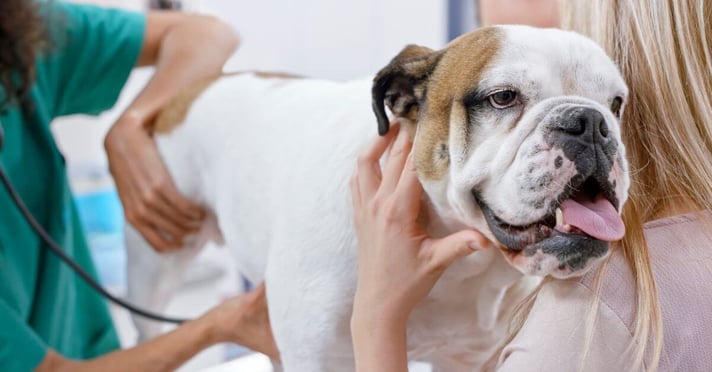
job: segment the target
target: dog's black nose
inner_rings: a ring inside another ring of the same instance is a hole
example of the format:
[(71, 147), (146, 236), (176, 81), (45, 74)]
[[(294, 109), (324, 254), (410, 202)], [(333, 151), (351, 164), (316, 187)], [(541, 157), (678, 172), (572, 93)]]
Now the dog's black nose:
[(615, 137), (610, 132), (604, 115), (596, 109), (580, 106), (564, 108), (554, 121), (549, 124), (549, 129), (545, 135), (545, 140), (552, 146), (562, 150), (566, 158), (575, 163), (578, 176), (585, 178), (599, 172), (601, 179), (607, 179), (617, 152), (618, 143)]
[(568, 140), (574, 139), (586, 142), (604, 144), (608, 142), (608, 128), (605, 119), (599, 110), (583, 107), (573, 107), (566, 110), (562, 113), (561, 118), (555, 125), (554, 129), (565, 137), (569, 137)]

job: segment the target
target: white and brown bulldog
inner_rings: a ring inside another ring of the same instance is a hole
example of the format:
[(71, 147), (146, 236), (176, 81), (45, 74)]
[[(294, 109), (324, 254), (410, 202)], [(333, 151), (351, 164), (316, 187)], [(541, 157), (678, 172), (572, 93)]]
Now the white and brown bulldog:
[[(609, 252), (609, 242), (621, 239), (624, 229), (619, 214), (629, 183), (619, 119), (628, 90), (614, 64), (595, 43), (579, 35), (558, 30), (509, 26), (481, 29), (459, 38), (440, 51), (409, 45), (370, 81), (337, 82), (244, 74), (220, 78), (201, 92), (188, 92), (159, 118), (159, 147), (180, 190), (213, 211), (208, 223), (181, 253), (156, 255), (134, 231), (128, 231), (130, 301), (162, 312), (183, 268), (207, 239), (224, 243), (233, 254), (237, 268), (253, 282), (266, 281), (271, 323), (286, 371), (345, 371), (354, 370), (349, 324), (357, 270), (356, 245), (348, 183), (359, 151), (373, 138), (373, 106), (382, 135), (390, 123), (383, 104), (413, 130), (416, 167), (425, 191), (423, 210), (429, 232), (436, 237), (467, 227), (485, 232), (500, 249), (480, 251), (454, 264), (410, 318), (408, 334), (410, 359), (430, 361), (437, 371), (479, 370), (504, 338), (512, 310), (536, 281), (522, 274), (563, 278), (583, 273)], [(143, 338), (156, 334), (158, 325), (136, 319)]]

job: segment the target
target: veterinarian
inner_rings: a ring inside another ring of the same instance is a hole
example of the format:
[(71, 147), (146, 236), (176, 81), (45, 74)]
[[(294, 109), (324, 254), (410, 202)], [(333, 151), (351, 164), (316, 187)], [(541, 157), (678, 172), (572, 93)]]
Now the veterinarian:
[[(566, 280), (545, 280), (531, 300), (524, 303), (520, 321), (513, 321), (513, 334), (491, 365), (501, 371), (655, 371), (709, 371), (712, 367), (712, 322), (709, 315), (712, 308), (712, 173), (712, 41), (712, 0), (684, 1), (578, 0), (563, 2), (562, 24), (596, 39), (619, 65), (632, 93), (622, 119), (624, 140), (631, 167), (632, 187), (623, 214), (627, 233), (608, 260), (581, 278)], [(403, 128), (376, 140), (362, 156), (351, 184), (359, 242), (359, 280), (351, 324), (358, 371), (406, 371), (406, 323), (411, 310), (424, 298), (450, 263), (479, 249), (491, 249), (491, 243), (476, 231), (465, 230), (441, 239), (433, 239), (420, 229), (416, 221), (421, 190), (409, 151), (411, 146)], [(382, 170), (378, 161), (388, 146), (394, 148)]]
[[(198, 225), (203, 217), (202, 209), (181, 197), (177, 192), (159, 156), (151, 135), (151, 119), (162, 106), (185, 86), (219, 74), (224, 63), (237, 46), (238, 38), (228, 26), (208, 17), (163, 13), (141, 14), (54, 2), (40, 3), (30, 0), (2, 0), (0, 4), (0, 122), (4, 131), (4, 146), (0, 153), (0, 162), (33, 214), (73, 259), (93, 273), (92, 263), (68, 185), (63, 159), (53, 139), (49, 125), (54, 117), (73, 114), (97, 114), (113, 106), (132, 68), (136, 66), (156, 65), (155, 76), (112, 128), (105, 140), (109, 161), (128, 219), (158, 251), (179, 247), (181, 239)], [(131, 349), (118, 351), (119, 343), (106, 303), (45, 248), (12, 203), (5, 189), (0, 187), (0, 371), (56, 370), (139, 371), (172, 370), (201, 350), (218, 342), (236, 342), (277, 358), (267, 318), (263, 289), (228, 301), (197, 320), (186, 323), (170, 333)]]

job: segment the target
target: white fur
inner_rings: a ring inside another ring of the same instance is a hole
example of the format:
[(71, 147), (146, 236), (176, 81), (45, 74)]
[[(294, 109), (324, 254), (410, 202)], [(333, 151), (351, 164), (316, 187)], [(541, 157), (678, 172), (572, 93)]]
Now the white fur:
[[(236, 267), (253, 282), (266, 281), (271, 323), (286, 371), (346, 371), (354, 369), (349, 323), (357, 269), (356, 247), (348, 182), (358, 153), (376, 134), (376, 125), (371, 108), (371, 80), (340, 83), (317, 80), (264, 79), (248, 74), (222, 78), (195, 101), (184, 123), (168, 134), (158, 136), (159, 148), (177, 185), (184, 194), (208, 207), (212, 214), (208, 224), (182, 252), (157, 256), (136, 232), (128, 231), (130, 300), (159, 312), (163, 310), (179, 274), (206, 240), (223, 241), (234, 257)], [(506, 262), (496, 249), (476, 253), (452, 265), (425, 301), (411, 314), (408, 332), (409, 358), (431, 361), (438, 371), (479, 370), (503, 338), (511, 311), (538, 279), (526, 278)], [(517, 207), (506, 187), (516, 154), (537, 138), (535, 122), (522, 121), (512, 133), (492, 126), (487, 136), (477, 136), (477, 145), (471, 144), (469, 157), (453, 161), (449, 175), (443, 181), (423, 183), (439, 223), (428, 228), (439, 237), (467, 225), (489, 232), (468, 191), (479, 182), (492, 182), (487, 196), (499, 212)], [(618, 74), (597, 48), (584, 42), (580, 49), (566, 49), (584, 41), (560, 32), (538, 31), (530, 35), (515, 27), (505, 29), (520, 43), (508, 42), (485, 75), (486, 79), (515, 84), (528, 81), (541, 101), (564, 94), (580, 94), (588, 98), (566, 98), (570, 101), (602, 106), (603, 92), (611, 94), (613, 89), (578, 80), (567, 71), (567, 55), (606, 60), (601, 75), (617, 84)], [(552, 49), (544, 61), (531, 61), (526, 57), (537, 48)], [(144, 338), (157, 334), (156, 326), (139, 320), (137, 324)], [(576, 91), (566, 92), (558, 86), (563, 76), (574, 80)], [(452, 160), (464, 150), (450, 147)], [(562, 43), (560, 48), (549, 47), (546, 43)], [(560, 174), (566, 178), (568, 164)], [(554, 67), (537, 69), (541, 65)]]

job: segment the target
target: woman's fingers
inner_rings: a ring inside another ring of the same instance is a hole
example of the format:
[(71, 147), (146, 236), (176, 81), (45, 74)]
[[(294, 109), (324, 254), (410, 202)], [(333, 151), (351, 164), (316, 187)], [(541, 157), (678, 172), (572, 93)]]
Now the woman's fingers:
[(414, 155), (411, 151), (407, 159), (397, 186), (395, 194), (398, 199), (398, 204), (404, 208), (406, 212), (413, 215), (417, 215), (420, 207), (420, 200), (423, 191), (422, 186), (418, 177), (414, 159)]
[[(377, 192), (384, 197), (392, 197), (399, 212), (406, 212), (416, 216), (420, 205), (419, 200), (422, 190), (411, 154), (411, 144), (408, 132), (404, 129), (395, 126), (385, 137), (381, 137), (374, 141), (367, 151), (361, 155), (350, 184), (352, 195), (352, 201), (355, 211), (359, 211), (359, 206), (364, 202), (372, 199)], [(382, 171), (379, 161), (390, 144), (391, 148), (389, 156)]]
[(187, 199), (179, 193), (170, 177), (166, 175), (165, 181), (162, 182), (161, 191), (162, 196), (176, 212), (180, 214), (185, 222), (191, 222), (194, 224), (203, 220), (205, 216), (205, 211), (203, 207)]
[(133, 179), (136, 183), (133, 188), (135, 193), (134, 202), (126, 206), (128, 212), (135, 217), (130, 221), (135, 225), (140, 225), (145, 228), (138, 231), (153, 230), (155, 234), (152, 238), (153, 242), (160, 238), (161, 242), (159, 251), (181, 247), (183, 239), (186, 235), (197, 232), (203, 220), (195, 217), (202, 217), (200, 210), (187, 212), (176, 207), (171, 201), (168, 192), (172, 191), (177, 194), (174, 188), (163, 186), (150, 186), (165, 183), (156, 181), (149, 176), (147, 169), (140, 169), (132, 173), (138, 175)]
[(476, 230), (463, 230), (440, 239), (428, 239), (423, 242), (422, 253), (427, 261), (425, 267), (428, 273), (439, 276), (443, 272), (455, 261), (481, 249), (486, 249), (492, 245), (487, 238)]
[(150, 210), (142, 221), (146, 225), (155, 226), (156, 230), (162, 232), (166, 239), (170, 239), (174, 243), (181, 247), (184, 236), (188, 234), (190, 231), (183, 228), (175, 223), (164, 214), (156, 210)]
[(367, 196), (373, 195), (378, 189), (381, 182), (382, 175), (381, 174), (380, 159), (388, 147), (400, 131), (400, 125), (393, 125), (386, 135), (380, 136), (373, 141), (371, 145), (364, 153), (359, 156), (354, 178), (357, 180), (356, 185), (358, 189), (356, 196), (356, 200), (362, 200)]
[[(171, 227), (165, 230), (167, 233), (184, 235), (189, 233), (196, 232), (202, 224), (202, 219), (198, 219), (192, 218), (181, 212), (171, 203), (165, 195), (161, 193), (155, 200), (147, 204), (152, 210), (155, 217), (165, 220)], [(162, 225), (157, 227), (163, 229)], [(176, 231), (168, 231), (170, 230), (178, 230)]]
[(134, 224), (134, 226), (139, 232), (154, 249), (159, 252), (164, 252), (181, 247), (174, 242), (169, 240), (160, 233), (153, 227), (151, 225), (140, 223), (142, 224)]
[(408, 130), (401, 130), (391, 148), (385, 167), (383, 171), (382, 182), (380, 190), (385, 193), (389, 194), (395, 191), (395, 189), (399, 182), (405, 164), (411, 149), (411, 145)]

